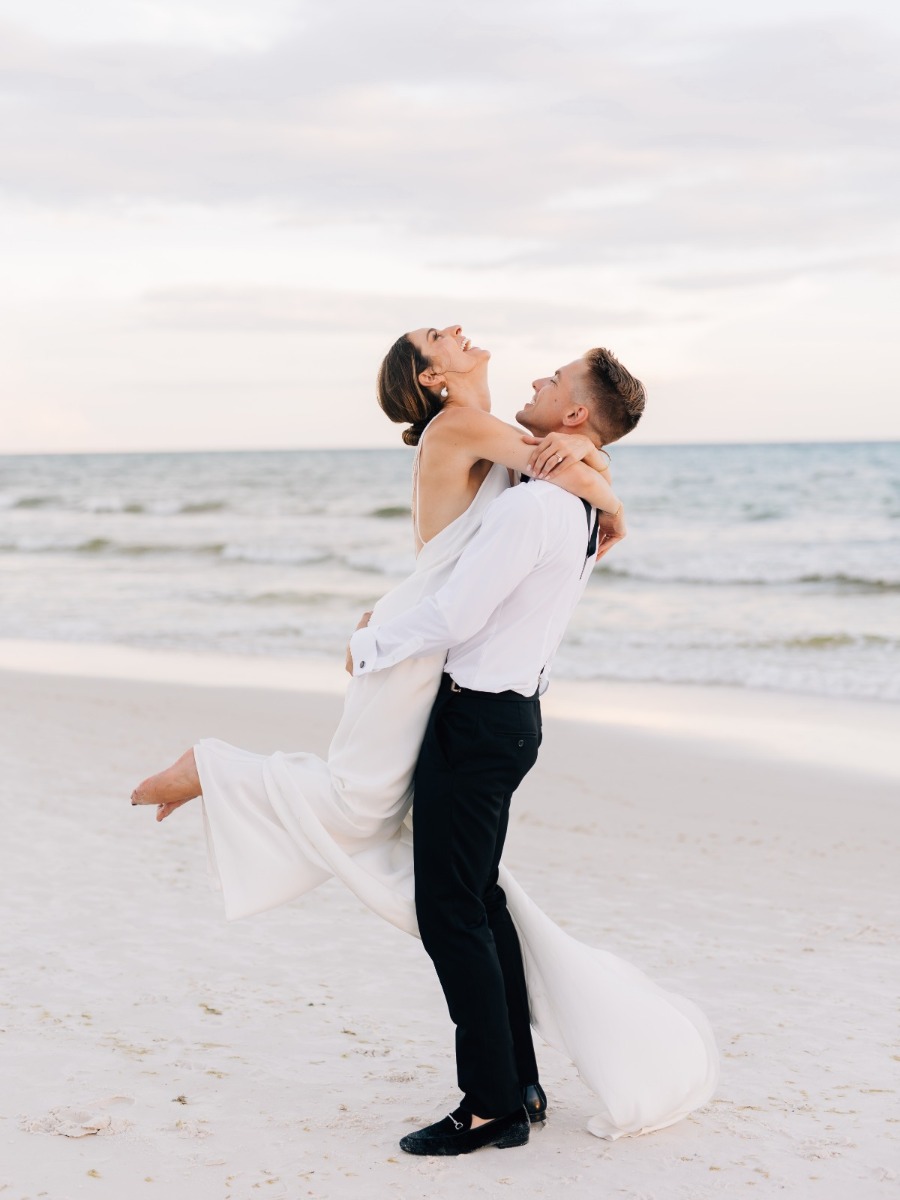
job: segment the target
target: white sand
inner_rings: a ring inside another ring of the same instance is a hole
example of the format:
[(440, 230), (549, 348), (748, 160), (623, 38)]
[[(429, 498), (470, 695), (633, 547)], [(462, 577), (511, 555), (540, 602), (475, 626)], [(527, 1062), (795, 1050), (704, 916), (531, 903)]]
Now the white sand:
[[(888, 740), (896, 709), (699, 689), (556, 687), (541, 760), (516, 799), (507, 860), (537, 901), (572, 933), (622, 955), (701, 1004), (715, 1025), (723, 1052), (723, 1076), (716, 1101), (672, 1129), (609, 1145), (584, 1132), (592, 1099), (558, 1054), (540, 1053), (551, 1118), (524, 1149), (445, 1160), (413, 1159), (398, 1151), (396, 1138), (455, 1104), (451, 1030), (432, 968), (418, 943), (378, 921), (335, 883), (274, 913), (227, 925), (206, 880), (199, 808), (191, 806), (161, 825), (127, 802), (133, 785), (203, 735), (218, 736), (253, 749), (325, 749), (341, 703), (333, 689), (312, 693), (0, 671), (4, 912), (0, 1196), (199, 1199), (302, 1197), (569, 1196), (685, 1200), (742, 1195), (864, 1200), (900, 1195), (897, 1016), (899, 787)], [(97, 673), (116, 673), (97, 655)]]

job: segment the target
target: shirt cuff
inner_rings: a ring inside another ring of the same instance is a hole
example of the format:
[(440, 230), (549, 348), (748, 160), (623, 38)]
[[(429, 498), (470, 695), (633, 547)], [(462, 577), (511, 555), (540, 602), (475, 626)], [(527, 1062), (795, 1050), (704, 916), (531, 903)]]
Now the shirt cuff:
[(353, 676), (359, 676), (368, 673), (375, 669), (377, 656), (376, 641), (376, 636), (374, 628), (367, 626), (355, 631), (350, 639), (350, 651), (353, 663)]

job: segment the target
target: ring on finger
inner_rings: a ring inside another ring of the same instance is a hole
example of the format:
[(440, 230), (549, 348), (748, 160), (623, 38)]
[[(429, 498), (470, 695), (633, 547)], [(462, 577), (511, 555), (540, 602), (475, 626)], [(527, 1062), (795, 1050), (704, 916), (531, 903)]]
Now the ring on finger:
[(564, 455), (557, 453), (556, 458), (556, 460), (557, 464), (561, 463), (563, 460)]

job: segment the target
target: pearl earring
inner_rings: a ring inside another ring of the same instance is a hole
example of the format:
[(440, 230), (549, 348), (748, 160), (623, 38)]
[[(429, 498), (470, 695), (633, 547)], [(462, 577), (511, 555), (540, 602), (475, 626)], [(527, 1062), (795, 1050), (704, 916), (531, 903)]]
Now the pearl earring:
[(449, 394), (446, 386), (441, 389), (440, 396), (443, 399), (447, 399)]

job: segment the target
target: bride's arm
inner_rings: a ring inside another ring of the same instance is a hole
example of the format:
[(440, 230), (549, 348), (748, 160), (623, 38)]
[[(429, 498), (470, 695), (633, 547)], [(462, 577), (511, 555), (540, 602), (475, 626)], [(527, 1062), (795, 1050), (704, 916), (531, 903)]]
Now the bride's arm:
[[(550, 452), (546, 449), (539, 454), (535, 449), (535, 441), (520, 430), (483, 411), (460, 408), (446, 411), (440, 423), (435, 422), (434, 433), (438, 433), (442, 445), (473, 463), (479, 460), (488, 460), (518, 471), (531, 474), (532, 459), (545, 462)], [(584, 438), (588, 458), (593, 458), (604, 468), (590, 466), (581, 461), (572, 462), (562, 471), (549, 470), (542, 476), (567, 491), (581, 497), (600, 510), (614, 515), (622, 506), (605, 475), (605, 462), (597, 450)], [(553, 438), (573, 437), (569, 447), (574, 447), (576, 435), (553, 434)]]

